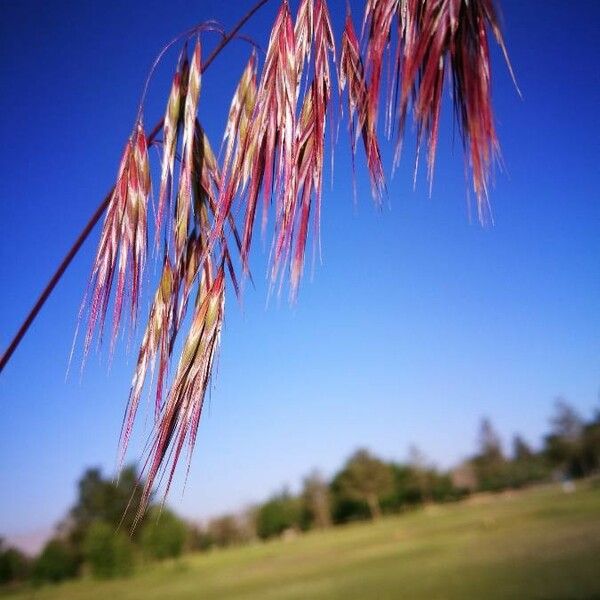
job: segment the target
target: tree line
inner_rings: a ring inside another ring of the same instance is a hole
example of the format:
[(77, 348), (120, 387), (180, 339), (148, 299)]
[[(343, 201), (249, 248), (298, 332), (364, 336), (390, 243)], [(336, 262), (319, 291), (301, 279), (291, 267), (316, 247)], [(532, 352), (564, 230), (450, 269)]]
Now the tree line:
[(396, 514), (425, 504), (456, 501), (476, 492), (496, 492), (551, 480), (577, 479), (600, 472), (600, 409), (587, 421), (565, 399), (559, 398), (541, 447), (535, 451), (519, 434), (514, 436), (510, 452), (505, 451), (501, 439), (488, 418), (480, 422), (477, 452), (454, 469), (443, 471), (431, 465), (416, 447), (412, 447), (406, 462), (385, 461), (364, 448), (354, 452), (328, 481), (316, 470), (304, 477), (300, 493), (294, 494), (286, 489), (240, 513), (220, 516), (202, 525), (187, 522), (166, 507), (154, 502), (137, 523), (135, 512), (144, 484), (133, 465), (123, 469), (116, 480), (104, 477), (99, 469), (88, 469), (79, 481), (76, 501), (38, 556), (33, 559), (0, 541), (0, 584), (19, 585), (28, 582), (37, 585), (47, 582), (57, 582), (81, 575), (108, 578), (130, 575), (137, 566), (179, 556), (185, 552), (203, 551), (283, 536), (293, 536), (312, 529), (322, 529), (358, 520), (377, 519), (386, 514)]

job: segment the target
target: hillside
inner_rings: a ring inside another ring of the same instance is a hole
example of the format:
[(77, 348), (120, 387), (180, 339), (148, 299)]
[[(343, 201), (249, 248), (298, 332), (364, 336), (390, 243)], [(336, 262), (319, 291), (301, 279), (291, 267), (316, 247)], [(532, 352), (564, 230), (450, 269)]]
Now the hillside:
[(574, 493), (565, 493), (557, 486), (547, 486), (510, 494), (475, 498), (459, 504), (435, 506), (398, 517), (385, 518), (375, 524), (362, 523), (309, 534), (293, 539), (187, 556), (180, 561), (140, 570), (133, 578), (104, 583), (81, 581), (5, 597), (50, 600), (218, 599), (371, 599), (479, 599), (531, 598), (568, 600), (600, 598), (600, 486), (584, 483)]

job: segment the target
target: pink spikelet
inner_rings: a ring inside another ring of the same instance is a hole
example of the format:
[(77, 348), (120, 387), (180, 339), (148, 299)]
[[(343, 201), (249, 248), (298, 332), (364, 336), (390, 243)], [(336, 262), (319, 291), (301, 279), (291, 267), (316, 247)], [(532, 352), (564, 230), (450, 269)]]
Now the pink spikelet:
[(322, 187), (326, 120), (331, 97), (330, 56), (335, 63), (335, 46), (329, 13), (325, 0), (316, 0), (312, 21), (314, 34), (314, 75), (312, 83), (305, 97), (298, 122), (296, 136), (296, 146), (299, 213), (295, 246), (291, 262), (291, 296), (295, 297), (303, 269), (312, 199), (315, 201), (315, 236), (318, 236)]
[(159, 195), (158, 207), (156, 215), (156, 238), (158, 242), (166, 204), (170, 198), (173, 181), (178, 136), (182, 119), (182, 110), (184, 94), (183, 84), (187, 82), (189, 74), (189, 64), (186, 54), (186, 48), (184, 48), (173, 81), (163, 122), (163, 146)]
[(108, 207), (90, 281), (92, 291), (88, 325), (84, 346), (84, 355), (87, 354), (96, 324), (100, 321), (102, 331), (110, 298), (114, 272), (118, 269), (118, 279), (114, 305), (113, 328), (111, 347), (114, 343), (120, 322), (127, 275), (130, 274), (131, 304), (131, 316), (133, 325), (135, 323), (142, 276), (145, 264), (147, 248), (147, 204), (151, 185), (147, 142), (142, 123), (138, 122), (132, 135), (126, 145), (120, 164), (116, 183), (110, 198)]
[(362, 29), (367, 31), (366, 68), (368, 74), (367, 95), (367, 108), (370, 122), (375, 130), (377, 128), (381, 90), (382, 74), (385, 50), (390, 45), (390, 32), (392, 24), (398, 17), (399, 0), (368, 0), (365, 7), (365, 15)]
[(372, 112), (369, 108), (369, 99), (363, 63), (360, 54), (359, 44), (350, 13), (348, 10), (342, 38), (340, 61), (339, 88), (341, 96), (347, 86), (348, 117), (351, 139), (352, 156), (354, 156), (357, 135), (361, 135), (363, 141), (371, 183), (373, 197), (379, 202), (384, 191), (384, 175), (381, 155)]
[(124, 418), (121, 434), (120, 446), (121, 452), (121, 463), (126, 451), (148, 370), (154, 373), (155, 365), (158, 357), (158, 373), (156, 387), (155, 413), (157, 418), (160, 411), (162, 394), (169, 362), (171, 356), (170, 347), (170, 340), (174, 323), (175, 273), (167, 257), (163, 269), (162, 276), (151, 307), (145, 332), (143, 337), (131, 386), (128, 403)]
[(309, 62), (314, 34), (314, 16), (315, 12), (314, 5), (314, 0), (302, 0), (299, 6), (294, 27), (294, 34), (296, 51), (295, 58), (299, 76), (306, 62)]
[(171, 389), (156, 426), (155, 435), (146, 466), (147, 468), (146, 479), (140, 512), (145, 508), (161, 468), (168, 469), (168, 478), (165, 490), (165, 496), (169, 489), (175, 469), (186, 439), (191, 450), (194, 445), (205, 396), (210, 380), (214, 359), (218, 348), (223, 319), (225, 283), (223, 265), (219, 268), (217, 276), (213, 279), (209, 262), (204, 270), (191, 327), (184, 346)]
[(174, 227), (175, 251), (175, 256), (179, 257), (183, 250), (189, 227), (190, 217), (190, 211), (192, 207), (192, 177), (194, 145), (193, 145), (196, 127), (196, 116), (201, 84), (201, 48), (199, 39), (196, 44), (190, 65), (184, 111), (181, 172), (180, 176)]
[(145, 264), (147, 243), (147, 216), (146, 212), (147, 202), (150, 190), (150, 178), (148, 152), (146, 138), (141, 123), (138, 123), (135, 134), (133, 138), (129, 164), (127, 170), (127, 189), (121, 228), (121, 247), (119, 255), (117, 287), (114, 306), (112, 343), (116, 338), (120, 321), (126, 279), (128, 272), (128, 263), (130, 264), (131, 312), (132, 322), (135, 323), (142, 275)]
[(250, 125), (256, 102), (257, 91), (256, 76), (257, 68), (255, 51), (253, 52), (245, 68), (232, 99), (223, 138), (224, 156), (222, 163), (222, 183), (217, 204), (215, 227), (212, 232), (211, 246), (218, 237), (222, 236), (225, 220), (231, 217), (232, 206), (235, 196), (244, 190), (250, 175), (249, 166), (252, 162), (252, 154), (256, 151), (256, 147), (249, 138)]
[(426, 135), (428, 148), (428, 177), (432, 181), (438, 137), (443, 86), (447, 69), (452, 76), (454, 110), (463, 139), (478, 203), (478, 214), (481, 221), (485, 220), (488, 206), (487, 195), (489, 173), (498, 148), (491, 102), (491, 72), (487, 30), (491, 29), (503, 52), (512, 75), (512, 72), (492, 0), (444, 0), (422, 3), (415, 0), (405, 0), (406, 8), (403, 13), (402, 40), (401, 89), (399, 115), (401, 127), (412, 101), (414, 119), (417, 127), (418, 144)]
[[(262, 186), (264, 200), (263, 227), (266, 223), (267, 210), (273, 194), (275, 201), (276, 229), (291, 227), (292, 209), (296, 191), (294, 144), (298, 79), (294, 30), (287, 0), (283, 0), (279, 10), (271, 34), (264, 67), (257, 94), (257, 99), (248, 137), (253, 147), (247, 156), (247, 169), (250, 176), (242, 245), (242, 261), (246, 271), (258, 196)], [(279, 263), (280, 255), (276, 250), (274, 257), (274, 264)]]

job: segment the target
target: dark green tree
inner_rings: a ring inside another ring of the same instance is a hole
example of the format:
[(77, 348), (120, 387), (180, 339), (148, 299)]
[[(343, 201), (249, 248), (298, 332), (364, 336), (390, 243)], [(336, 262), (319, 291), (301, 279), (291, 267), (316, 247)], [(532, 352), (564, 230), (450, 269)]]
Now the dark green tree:
[(256, 528), (257, 534), (261, 539), (265, 539), (275, 536), (280, 535), (285, 531), (291, 528), (299, 528), (301, 520), (301, 505), (298, 499), (290, 495), (288, 491), (284, 490), (281, 494), (276, 495), (259, 507), (256, 516)]
[(145, 556), (159, 560), (176, 557), (180, 556), (183, 551), (188, 533), (186, 523), (178, 517), (170, 510), (166, 508), (154, 507), (149, 513), (141, 535), (141, 543)]
[(34, 563), (32, 573), (32, 580), (37, 584), (47, 582), (56, 583), (76, 576), (79, 568), (79, 561), (76, 553), (71, 544), (65, 540), (54, 538), (48, 542)]
[(133, 545), (128, 535), (121, 531), (116, 531), (112, 524), (100, 521), (95, 521), (88, 527), (84, 541), (84, 554), (86, 562), (93, 576), (100, 579), (105, 579), (126, 576), (132, 573), (134, 564), (134, 550)]
[(21, 551), (13, 547), (7, 547), (1, 537), (0, 540), (0, 585), (24, 581), (28, 576), (30, 568), (30, 561)]
[(533, 451), (527, 443), (518, 433), (513, 439), (512, 459), (507, 466), (508, 472), (508, 486), (515, 488), (519, 488), (531, 483), (545, 479), (549, 476), (549, 471), (547, 463), (543, 456)]
[(562, 396), (555, 400), (555, 412), (550, 421), (552, 428), (550, 434), (545, 437), (544, 451), (546, 456), (553, 467), (560, 469), (567, 475), (573, 477), (582, 477), (586, 471), (583, 453), (582, 435), (584, 428), (584, 421), (577, 412)]
[(513, 439), (512, 446), (512, 457), (514, 461), (519, 461), (530, 460), (535, 454), (529, 445), (520, 434), (516, 434)]
[(77, 547), (80, 547), (87, 532), (92, 523), (99, 521), (112, 525), (115, 529), (120, 526), (125, 532), (131, 532), (135, 539), (143, 527), (144, 515), (134, 528), (137, 508), (140, 503), (143, 482), (139, 480), (136, 468), (132, 466), (126, 466), (121, 472), (117, 480), (104, 478), (100, 470), (96, 468), (88, 469), (78, 483), (78, 499), (69, 514), (67, 528), (71, 539)]
[(479, 436), (479, 451), (472, 461), (478, 484), (479, 489), (486, 491), (497, 491), (503, 489), (509, 485), (509, 475), (507, 467), (507, 462), (504, 456), (500, 439), (491, 422), (488, 418), (483, 418), (480, 425)]
[(381, 514), (381, 500), (393, 492), (394, 482), (393, 472), (390, 466), (373, 455), (365, 449), (360, 449), (349, 458), (341, 472), (337, 475), (334, 481), (336, 490), (342, 498), (365, 503), (368, 507), (371, 518), (376, 520)]
[(582, 456), (585, 472), (590, 473), (600, 470), (600, 412), (599, 410), (594, 419), (584, 426), (582, 434)]

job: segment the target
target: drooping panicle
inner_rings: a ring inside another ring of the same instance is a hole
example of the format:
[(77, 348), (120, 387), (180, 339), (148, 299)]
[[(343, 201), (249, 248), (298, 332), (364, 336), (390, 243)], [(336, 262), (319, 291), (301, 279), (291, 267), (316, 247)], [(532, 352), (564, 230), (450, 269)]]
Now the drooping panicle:
[[(418, 148), (424, 141), (428, 148), (428, 177), (432, 181), (445, 78), (452, 76), (452, 99), (478, 201), (480, 220), (485, 217), (489, 172), (498, 149), (492, 111), (488, 37), (490, 29), (507, 57), (492, 0), (366, 0), (362, 41), (358, 39), (349, 9), (346, 15), (339, 62), (326, 0), (301, 0), (294, 21), (287, 0), (281, 0), (261, 70), (256, 52), (252, 52), (232, 98), (219, 158), (214, 153), (198, 113), (202, 69), (199, 33), (222, 30), (211, 22), (188, 31), (176, 40), (185, 38), (164, 115), (156, 232), (158, 242), (164, 229), (164, 251), (161, 276), (150, 309), (133, 376), (121, 434), (121, 451), (125, 452), (144, 388), (155, 386), (154, 428), (144, 473), (147, 477), (141, 509), (149, 500), (153, 486), (166, 477), (167, 492), (186, 440), (192, 450), (217, 351), (223, 321), (226, 268), (236, 294), (240, 294), (229, 244), (236, 243), (243, 268), (247, 273), (257, 207), (262, 196), (264, 230), (269, 209), (274, 213), (270, 271), (271, 284), (289, 270), (291, 296), (295, 297), (303, 271), (308, 237), (318, 241), (324, 164), (326, 124), (331, 115), (333, 64), (340, 102), (346, 98), (353, 166), (358, 138), (362, 138), (373, 196), (379, 202), (386, 189), (377, 129), (384, 75), (388, 66), (385, 121), (388, 134), (397, 130), (397, 156), (409, 114), (414, 119)], [(147, 249), (147, 204), (151, 189), (148, 142), (140, 117), (126, 145), (108, 206), (89, 285), (90, 307), (84, 354), (99, 324), (101, 335), (111, 299), (113, 278), (117, 274), (113, 313), (112, 343), (117, 336), (125, 296), (131, 291), (131, 322), (135, 323)], [(170, 385), (167, 380), (173, 353), (182, 345), (182, 352)], [(193, 52), (188, 60), (187, 42), (198, 35)], [(190, 318), (192, 325), (184, 338), (181, 330)], [(227, 42), (226, 35), (205, 67)], [(238, 235), (238, 218), (244, 231)]]

